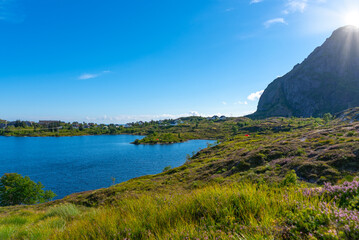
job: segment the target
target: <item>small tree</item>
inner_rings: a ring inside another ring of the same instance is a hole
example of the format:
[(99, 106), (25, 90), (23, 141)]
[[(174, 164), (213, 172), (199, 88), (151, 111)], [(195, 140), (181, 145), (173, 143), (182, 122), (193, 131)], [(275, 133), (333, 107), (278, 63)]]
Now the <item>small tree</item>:
[(281, 185), (284, 186), (293, 186), (298, 185), (298, 178), (295, 171), (294, 170), (290, 170), (286, 175), (284, 179), (282, 181)]
[(162, 172), (165, 172), (171, 170), (173, 168), (170, 166), (166, 166), (163, 170)]
[(24, 204), (31, 204), (42, 203), (50, 200), (56, 196), (53, 192), (49, 190), (45, 191), (43, 190), (44, 186), (39, 182), (37, 184), (33, 181), (27, 176), (23, 177), (19, 174), (15, 173), (5, 173), (0, 179), (0, 206), (4, 206)]
[(323, 116), (323, 121), (324, 119), (325, 123), (328, 123), (331, 119), (332, 121), (333, 117), (331, 113), (325, 113)]

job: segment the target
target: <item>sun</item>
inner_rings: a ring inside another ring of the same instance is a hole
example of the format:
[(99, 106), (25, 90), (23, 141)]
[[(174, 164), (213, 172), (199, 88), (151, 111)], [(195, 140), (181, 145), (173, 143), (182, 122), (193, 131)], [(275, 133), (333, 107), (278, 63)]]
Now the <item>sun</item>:
[(345, 14), (344, 19), (346, 25), (351, 25), (359, 27), (359, 11), (351, 11), (353, 12), (349, 12)]

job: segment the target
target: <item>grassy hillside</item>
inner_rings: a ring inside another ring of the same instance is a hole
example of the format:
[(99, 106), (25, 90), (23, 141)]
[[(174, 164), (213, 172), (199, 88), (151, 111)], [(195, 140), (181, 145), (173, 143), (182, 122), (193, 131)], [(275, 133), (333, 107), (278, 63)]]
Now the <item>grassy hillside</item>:
[[(146, 137), (137, 143), (151, 144), (179, 142), (194, 139), (218, 139), (223, 140), (240, 132), (245, 131), (259, 131), (267, 125), (267, 121), (257, 121), (244, 117), (236, 117), (221, 119), (216, 119), (200, 117), (184, 117), (174, 120), (168, 120), (130, 123), (125, 126), (112, 124), (108, 125), (99, 124), (89, 125), (86, 123), (76, 123), (76, 125), (69, 123), (58, 122), (57, 124), (41, 125), (35, 123), (31, 126), (25, 125), (25, 122), (15, 121), (19, 123), (14, 126), (9, 126), (4, 129), (0, 128), (0, 136), (23, 136), (38, 137), (42, 136), (46, 137), (50, 136), (54, 137), (67, 136), (100, 135), (133, 134), (131, 135), (146, 135)], [(323, 121), (318, 118), (309, 120), (319, 123)], [(283, 126), (280, 127), (288, 130), (296, 126)], [(283, 124), (294, 121), (285, 119)], [(252, 126), (260, 126), (259, 128)]]
[(236, 133), (239, 127), (246, 124), (250, 124), (254, 122), (247, 118), (237, 118), (215, 119), (209, 119), (202, 117), (185, 117), (174, 120), (168, 119), (167, 120), (144, 122), (136, 122), (123, 125), (117, 125), (113, 124), (107, 125), (102, 124), (70, 123), (59, 122), (52, 124), (42, 125), (34, 123), (30, 126), (27, 126), (23, 121), (16, 121), (14, 126), (8, 126), (5, 128), (0, 128), (0, 136), (24, 136), (37, 137), (42, 136), (46, 137), (51, 136), (55, 137), (66, 136), (100, 135), (132, 134), (133, 135), (154, 135), (173, 134), (183, 140), (196, 139), (222, 139), (231, 134)]
[[(359, 182), (353, 180), (359, 173), (359, 122), (334, 120), (329, 122), (319, 119), (274, 118), (241, 125), (236, 131), (228, 135), (217, 145), (203, 150), (188, 159), (183, 166), (155, 175), (141, 177), (104, 189), (74, 194), (50, 203), (33, 206), (0, 207), (0, 239), (203, 239), (355, 239), (359, 237)], [(328, 182), (339, 185), (334, 187), (330, 185), (322, 185)]]
[[(358, 223), (358, 203), (357, 199), (359, 182), (354, 182), (339, 187), (335, 190), (330, 186), (314, 191), (295, 185), (270, 186), (263, 184), (240, 183), (222, 186), (218, 185), (210, 186), (195, 190), (179, 192), (150, 194), (146, 193), (128, 195), (112, 204), (95, 208), (85, 207), (68, 203), (45, 208), (30, 209), (26, 208), (15, 212), (1, 214), (0, 225), (0, 239), (7, 239), (177, 239), (355, 239), (359, 238)], [(346, 195), (339, 199), (340, 194)]]

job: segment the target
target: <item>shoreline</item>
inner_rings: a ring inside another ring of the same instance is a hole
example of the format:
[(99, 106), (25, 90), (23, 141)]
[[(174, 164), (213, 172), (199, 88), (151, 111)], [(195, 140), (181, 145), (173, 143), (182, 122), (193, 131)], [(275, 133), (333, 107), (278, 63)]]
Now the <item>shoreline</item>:
[(89, 134), (75, 135), (71, 135), (53, 136), (30, 136), (26, 135), (22, 136), (15, 136), (11, 135), (11, 136), (4, 135), (0, 135), (0, 137), (28, 137), (32, 138), (45, 137), (55, 137), (53, 138), (62, 137), (73, 137), (90, 136), (111, 136), (124, 135), (141, 136), (146, 136), (148, 135), (137, 134), (125, 133), (121, 133), (119, 134)]

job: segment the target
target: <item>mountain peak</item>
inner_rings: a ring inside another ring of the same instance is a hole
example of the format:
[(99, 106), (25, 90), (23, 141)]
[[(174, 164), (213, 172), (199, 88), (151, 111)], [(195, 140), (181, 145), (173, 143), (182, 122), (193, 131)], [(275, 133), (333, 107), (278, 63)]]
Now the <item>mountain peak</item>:
[(359, 28), (355, 26), (344, 26), (334, 31), (330, 38), (327, 39), (323, 45), (317, 48), (300, 64), (284, 76), (273, 81), (264, 92), (259, 101), (257, 112), (252, 115), (256, 117), (287, 116), (307, 117), (320, 116), (328, 112), (334, 114), (349, 108), (359, 106)]
[(359, 27), (357, 26), (351, 25), (347, 25), (342, 27), (341, 27), (335, 30), (334, 32), (341, 31), (359, 31)]
[(359, 27), (352, 25), (348, 25), (339, 28), (335, 30), (330, 38), (341, 37), (346, 37), (359, 35)]

